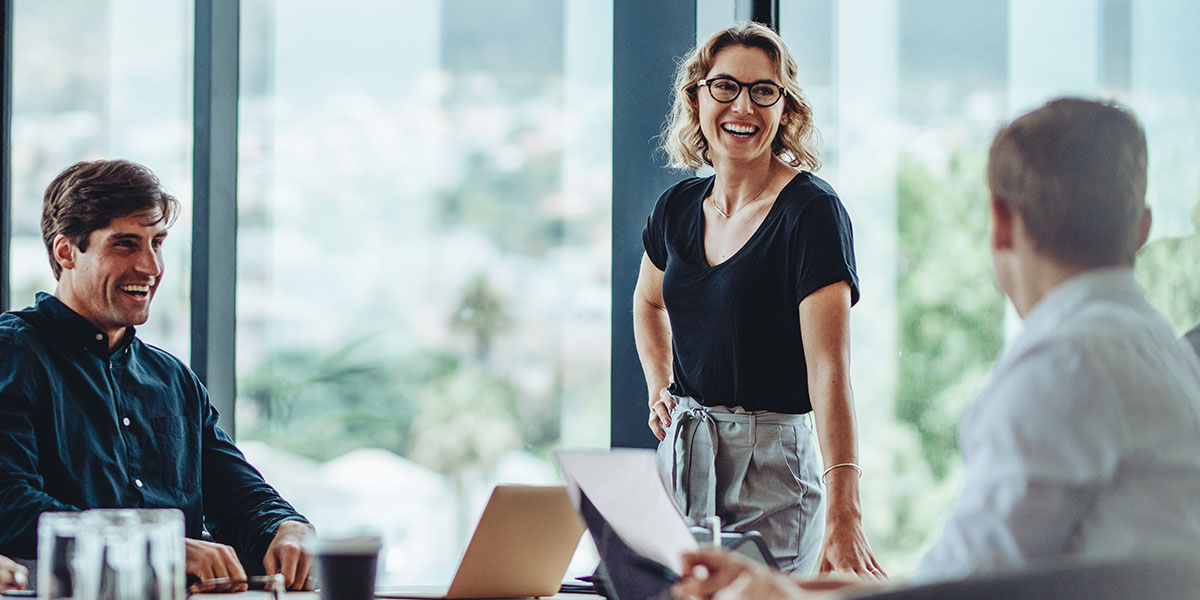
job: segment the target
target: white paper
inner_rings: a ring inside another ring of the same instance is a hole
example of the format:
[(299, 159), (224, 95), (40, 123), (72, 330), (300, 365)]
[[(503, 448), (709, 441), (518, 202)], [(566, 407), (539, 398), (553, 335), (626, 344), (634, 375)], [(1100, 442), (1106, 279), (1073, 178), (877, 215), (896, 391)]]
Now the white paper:
[(679, 509), (671, 497), (658, 472), (654, 452), (650, 450), (617, 449), (609, 451), (589, 450), (561, 450), (555, 453), (569, 493), (578, 507), (580, 489), (625, 543), (634, 551), (671, 569), (676, 573), (682, 573), (682, 553), (696, 550), (699, 546), (691, 534)]

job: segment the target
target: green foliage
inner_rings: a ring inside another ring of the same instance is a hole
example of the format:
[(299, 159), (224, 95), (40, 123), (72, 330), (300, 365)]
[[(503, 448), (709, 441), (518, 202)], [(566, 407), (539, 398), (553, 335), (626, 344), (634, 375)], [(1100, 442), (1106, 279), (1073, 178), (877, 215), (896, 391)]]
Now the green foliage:
[(460, 480), (471, 472), (488, 472), (505, 451), (521, 448), (543, 454), (561, 438), (561, 376), (547, 393), (533, 393), (520, 389), (510, 374), (490, 359), (493, 344), (514, 325), (514, 318), (504, 300), (482, 275), (467, 282), (447, 326), (470, 337), (475, 351), (466, 357), (441, 348), (426, 348), (388, 362), (363, 357), (375, 356), (371, 338), (358, 339), (327, 353), (305, 350), (279, 351), (258, 365), (240, 383), (240, 398), (249, 403), (253, 416), (242, 420), (242, 437), (259, 440), (317, 460), (327, 460), (359, 447), (383, 447)]
[(889, 574), (895, 577), (913, 571), (924, 546), (944, 520), (947, 508), (952, 504), (960, 485), (961, 465), (954, 463), (945, 479), (937, 480), (924, 460), (920, 437), (912, 427), (892, 421), (876, 422), (874, 427), (863, 431), (863, 438), (871, 441), (862, 445), (863, 464), (870, 465), (871, 475), (862, 477), (862, 496), (864, 500), (864, 527), (879, 560)]
[(407, 454), (418, 462), (440, 472), (451, 474), (457, 481), (469, 470), (488, 471), (494, 467), (497, 460), (504, 452), (521, 446), (518, 417), (515, 410), (516, 388), (506, 377), (487, 373), (475, 365), (460, 364), (459, 368), (426, 382), (416, 393), (416, 417)]
[(963, 411), (982, 386), (1003, 344), (1004, 299), (993, 283), (988, 245), (988, 197), (983, 176), (983, 154), (958, 148), (944, 164), (931, 164), (906, 153), (900, 159), (897, 181), (897, 244), (896, 289), (898, 359), (894, 419), (862, 419), (862, 461), (880, 474), (863, 478), (864, 525), (880, 560), (894, 577), (912, 571), (925, 545), (939, 526), (959, 489), (962, 470), (956, 443), (957, 424)]
[(475, 356), (481, 363), (487, 361), (494, 339), (512, 326), (513, 319), (506, 307), (503, 300), (492, 288), (485, 275), (478, 274), (468, 283), (461, 300), (451, 318), (450, 325), (452, 329), (466, 332), (471, 336), (475, 349)]
[(469, 153), (465, 161), (465, 172), (452, 188), (441, 192), (438, 201), (441, 226), (470, 224), (483, 230), (488, 238), (507, 251), (534, 256), (541, 256), (550, 249), (562, 245), (565, 233), (563, 218), (549, 213), (543, 205), (548, 197), (560, 190), (561, 152), (552, 152), (533, 156), (515, 168), (507, 168), (499, 164), (495, 154), (481, 149)]
[(937, 481), (945, 478), (958, 455), (955, 440), (956, 424), (964, 408), (982, 383), (1003, 344), (1004, 301), (993, 282), (988, 245), (988, 196), (983, 179), (983, 154), (954, 150), (943, 174), (936, 174), (912, 156), (903, 156), (897, 183), (898, 252), (897, 297), (900, 354), (896, 414), (899, 421), (912, 426), (919, 437), (922, 454)]
[(555, 138), (547, 135), (546, 119), (555, 114), (555, 100), (562, 95), (562, 79), (517, 74), (501, 77), (477, 73), (454, 78), (447, 96), (448, 111), (458, 116), (499, 107), (518, 107), (507, 115), (493, 114), (489, 127), (502, 128), (504, 143), (498, 144), (484, 136), (466, 135), (453, 141), (463, 159), (462, 172), (450, 187), (438, 192), (439, 227), (471, 226), (481, 231), (504, 252), (537, 257), (565, 244), (568, 229), (557, 198), (562, 192), (563, 150)]
[(1138, 255), (1135, 268), (1137, 277), (1144, 289), (1150, 302), (1166, 317), (1180, 336), (1200, 323), (1200, 232), (1200, 201), (1193, 205), (1192, 221), (1194, 226), (1192, 236), (1160, 239), (1147, 245)]
[(363, 445), (363, 440), (371, 440), (371, 446), (400, 451), (405, 448), (411, 423), (411, 413), (405, 373), (389, 364), (359, 358), (369, 343), (369, 339), (358, 339), (327, 354), (311, 351), (289, 350), (273, 355), (244, 377), (239, 386), (240, 399), (251, 402), (257, 418), (249, 420), (243, 432), (244, 437), (262, 440), (281, 448), (319, 460), (326, 460)]

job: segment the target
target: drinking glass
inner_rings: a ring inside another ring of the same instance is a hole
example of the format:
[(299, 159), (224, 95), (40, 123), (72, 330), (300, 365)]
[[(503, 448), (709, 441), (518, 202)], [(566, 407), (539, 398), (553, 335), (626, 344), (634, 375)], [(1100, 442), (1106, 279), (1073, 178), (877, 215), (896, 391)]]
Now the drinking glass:
[(81, 584), (76, 587), (76, 600), (183, 600), (185, 596), (184, 522), (181, 511), (170, 509), (100, 509), (85, 512), (85, 532), (79, 539), (78, 551), (80, 559)]
[(84, 512), (46, 512), (39, 517), (38, 528), (36, 583), (38, 598), (44, 600), (71, 599), (76, 597), (76, 590), (80, 585), (80, 570), (77, 542), (84, 524)]
[(721, 519), (717, 516), (713, 515), (704, 517), (684, 517), (693, 536), (702, 547), (720, 547), (723, 541)]

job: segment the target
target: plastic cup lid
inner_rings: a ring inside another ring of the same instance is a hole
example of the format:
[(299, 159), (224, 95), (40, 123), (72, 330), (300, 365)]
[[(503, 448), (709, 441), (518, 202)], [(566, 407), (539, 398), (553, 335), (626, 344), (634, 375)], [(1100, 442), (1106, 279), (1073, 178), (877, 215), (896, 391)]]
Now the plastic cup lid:
[(376, 554), (382, 549), (382, 536), (378, 531), (356, 531), (325, 536), (318, 535), (313, 545), (314, 550), (316, 554)]

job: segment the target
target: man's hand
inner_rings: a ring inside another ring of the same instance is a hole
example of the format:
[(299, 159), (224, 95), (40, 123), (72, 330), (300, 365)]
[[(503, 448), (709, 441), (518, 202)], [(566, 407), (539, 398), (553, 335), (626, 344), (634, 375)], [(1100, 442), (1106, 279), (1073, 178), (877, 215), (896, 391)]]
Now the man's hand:
[(15, 590), (24, 590), (28, 581), (28, 572), (26, 568), (6, 557), (0, 555), (0, 591)]
[(789, 600), (826, 598), (854, 585), (853, 582), (838, 580), (796, 580), (781, 572), (759, 564), (751, 563), (739, 556), (724, 550), (710, 550), (696, 553), (684, 553), (683, 558), (683, 577), (671, 588), (676, 597), (700, 600)]
[[(245, 582), (246, 574), (236, 553), (232, 547), (221, 544), (191, 539), (185, 539), (186, 572), (197, 577), (202, 581), (213, 579), (227, 579)], [(231, 585), (218, 591), (240, 592), (244, 591), (249, 587), (244, 583)]]
[(754, 576), (754, 566), (735, 555), (725, 550), (710, 550), (694, 553), (684, 553), (682, 557), (683, 565), (682, 575), (671, 591), (678, 597), (710, 600), (723, 592), (742, 576)]
[(661, 441), (665, 438), (666, 430), (671, 424), (670, 412), (675, 406), (674, 398), (666, 388), (659, 390), (659, 396), (651, 399), (650, 404), (649, 426), (656, 437)]
[(819, 598), (822, 594), (810, 594), (803, 589), (792, 579), (782, 572), (763, 568), (744, 571), (727, 586), (717, 592), (714, 596), (714, 600), (800, 600), (808, 598)]
[(295, 520), (280, 522), (273, 540), (266, 551), (263, 564), (267, 575), (282, 573), (287, 590), (312, 590), (313, 586), (309, 576), (314, 562), (306, 549), (307, 542), (315, 531), (311, 524)]

